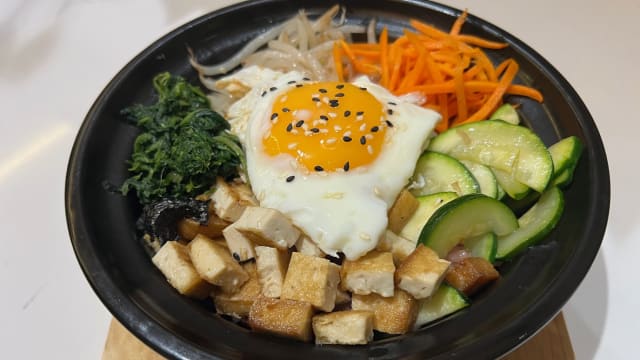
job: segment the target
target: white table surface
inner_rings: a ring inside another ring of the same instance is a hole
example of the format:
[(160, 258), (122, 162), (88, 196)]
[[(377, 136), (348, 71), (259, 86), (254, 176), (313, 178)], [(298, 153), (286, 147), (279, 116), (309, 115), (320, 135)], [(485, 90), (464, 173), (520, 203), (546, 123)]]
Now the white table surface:
[[(64, 186), (66, 166), (75, 135), (87, 111), (101, 90), (123, 65), (150, 43), (177, 26), (199, 15), (235, 1), (231, 0), (126, 0), (94, 1), (68, 0), (2, 0), (0, 4), (0, 215), (2, 244), (0, 255), (0, 340), (4, 359), (100, 359), (111, 316), (89, 287), (74, 256), (67, 231), (64, 209)], [(553, 64), (572, 84), (589, 108), (603, 137), (609, 160), (612, 184), (612, 198), (608, 229), (601, 250), (585, 280), (563, 310), (575, 351), (578, 359), (596, 359), (636, 358), (640, 322), (637, 316), (640, 293), (636, 278), (640, 241), (637, 181), (637, 154), (633, 148), (640, 132), (637, 106), (640, 98), (640, 49), (640, 3), (636, 0), (536, 0), (447, 0), (448, 5), (464, 8), (512, 33), (529, 44)]]

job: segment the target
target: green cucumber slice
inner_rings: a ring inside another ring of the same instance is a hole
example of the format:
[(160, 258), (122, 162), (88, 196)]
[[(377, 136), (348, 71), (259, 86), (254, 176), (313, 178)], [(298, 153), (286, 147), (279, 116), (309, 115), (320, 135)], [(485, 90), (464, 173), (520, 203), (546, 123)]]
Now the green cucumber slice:
[(507, 195), (513, 199), (518, 200), (523, 198), (527, 196), (530, 192), (530, 188), (526, 185), (521, 183), (514, 179), (512, 175), (500, 170), (496, 169), (492, 169), (495, 177), (498, 184), (504, 191)]
[(454, 192), (440, 192), (438, 193), (416, 197), (419, 203), (418, 207), (401, 231), (399, 235), (415, 243), (418, 241), (422, 229), (429, 219), (438, 208), (459, 196)]
[(494, 263), (497, 250), (497, 236), (493, 233), (488, 233), (472, 238), (468, 239), (464, 241), (464, 245), (471, 254), (471, 255), (475, 257), (479, 257), (483, 258), (491, 263)]
[(455, 192), (460, 195), (475, 193), (479, 192), (479, 186), (472, 174), (468, 171), (466, 167), (453, 157), (443, 154), (427, 151), (418, 159), (412, 180), (417, 184), (423, 184), (418, 188), (411, 189), (413, 196), (419, 196), (441, 192)]
[(434, 294), (428, 298), (420, 301), (419, 309), (416, 321), (414, 325), (414, 329), (417, 329), (424, 325), (444, 317), (469, 306), (470, 302), (464, 295), (454, 288), (446, 284), (441, 284)]
[(467, 168), (474, 177), (479, 185), (481, 193), (494, 198), (498, 198), (498, 185), (494, 174), (489, 167), (484, 165), (465, 160), (459, 161)]
[(489, 120), (501, 120), (511, 124), (517, 125), (520, 123), (520, 119), (516, 109), (513, 105), (507, 103), (499, 107), (489, 118)]
[(425, 225), (420, 234), (419, 241), (426, 246), (432, 248), (442, 259), (457, 245), (467, 239), (491, 232), (499, 236), (507, 235), (518, 228), (518, 221), (510, 208), (500, 201), (482, 194), (469, 194), (457, 198), (438, 208)]
[[(502, 187), (498, 182), (497, 187), (497, 197), (495, 197), (499, 200), (503, 199), (506, 194), (505, 190)], [(494, 175), (495, 177), (495, 173), (494, 171)], [(496, 181), (497, 183), (497, 178)]]
[(454, 127), (442, 133), (431, 140), (428, 150), (447, 154), (457, 159), (474, 161), (499, 170), (512, 174), (515, 180), (530, 187), (539, 192), (545, 191), (553, 172), (553, 163), (546, 147), (537, 135), (527, 128), (497, 120), (487, 120)]
[[(564, 186), (571, 182), (575, 168), (582, 153), (583, 147), (582, 141), (577, 136), (569, 136), (550, 146), (548, 149), (553, 161), (554, 167), (554, 175), (552, 179), (552, 184)], [(561, 176), (563, 177), (558, 180)]]
[(511, 233), (506, 235), (502, 235), (498, 237), (498, 246), (496, 258), (502, 260), (511, 258), (527, 247), (535, 244), (549, 233), (555, 226), (559, 220), (562, 214), (564, 206), (564, 198), (561, 190), (556, 187), (553, 187), (542, 193), (538, 202), (534, 205), (518, 219), (519, 228)]

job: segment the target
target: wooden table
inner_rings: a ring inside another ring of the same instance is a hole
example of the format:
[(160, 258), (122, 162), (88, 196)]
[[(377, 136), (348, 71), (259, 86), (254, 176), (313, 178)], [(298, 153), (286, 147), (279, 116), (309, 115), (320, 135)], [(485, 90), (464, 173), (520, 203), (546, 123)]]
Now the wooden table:
[[(572, 347), (563, 316), (560, 314), (535, 336), (503, 359), (510, 360), (529, 360), (534, 359), (557, 360), (571, 360), (575, 359), (574, 353)], [(164, 358), (152, 350), (130, 333), (117, 320), (112, 319), (104, 350), (102, 360), (119, 360), (123, 359), (134, 360), (162, 360)]]

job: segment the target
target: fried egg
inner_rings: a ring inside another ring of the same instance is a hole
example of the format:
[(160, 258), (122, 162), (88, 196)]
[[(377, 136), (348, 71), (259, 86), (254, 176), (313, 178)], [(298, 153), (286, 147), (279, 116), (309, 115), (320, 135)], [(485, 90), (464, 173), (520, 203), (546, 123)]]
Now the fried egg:
[(243, 140), (246, 152), (248, 177), (252, 188), (261, 206), (278, 210), (286, 215), (326, 253), (333, 256), (343, 253), (347, 259), (356, 259), (374, 248), (387, 227), (387, 213), (399, 193), (409, 181), (426, 139), (440, 118), (438, 113), (409, 103), (363, 77), (351, 82), (313, 82), (296, 72), (284, 74), (272, 83), (255, 88), (230, 109), (232, 124)]

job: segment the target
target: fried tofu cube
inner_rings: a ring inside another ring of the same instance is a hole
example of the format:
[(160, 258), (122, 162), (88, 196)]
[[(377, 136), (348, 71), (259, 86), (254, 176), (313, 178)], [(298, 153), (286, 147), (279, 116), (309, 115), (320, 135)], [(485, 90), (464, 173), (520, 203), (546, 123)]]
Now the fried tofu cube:
[(304, 341), (310, 341), (312, 336), (312, 328), (311, 323), (314, 312), (312, 305), (307, 302), (288, 299), (275, 299), (261, 296), (256, 299), (251, 308), (249, 315), (249, 325), (254, 331), (263, 332)]
[(328, 312), (334, 309), (337, 289), (340, 278), (340, 267), (326, 259), (305, 255), (298, 252), (293, 252), (291, 258), (282, 289), (281, 298), (286, 299), (290, 299), (309, 302), (317, 309)]
[(388, 213), (388, 228), (398, 235), (419, 206), (419, 201), (406, 189), (401, 191)]
[(217, 313), (229, 315), (238, 318), (244, 318), (248, 317), (253, 302), (257, 299), (260, 294), (261, 288), (258, 279), (255, 262), (248, 262), (242, 265), (242, 267), (249, 276), (249, 279), (235, 292), (218, 291), (214, 296), (214, 301)]
[(211, 197), (215, 214), (220, 217), (220, 218), (229, 222), (234, 222), (238, 220), (247, 206), (257, 206), (258, 202), (253, 195), (250, 188), (246, 184), (234, 183), (230, 184), (226, 182), (221, 178), (218, 178), (216, 182), (216, 189)]
[(463, 293), (468, 296), (473, 294), (489, 283), (499, 278), (499, 272), (486, 259), (478, 257), (470, 257), (454, 263), (450, 267), (445, 277), (446, 282)]
[(383, 297), (376, 294), (364, 295), (353, 294), (352, 299), (352, 309), (370, 311), (374, 313), (374, 322), (373, 326), (375, 330), (390, 334), (403, 334), (407, 332), (412, 328), (417, 316), (419, 303), (413, 297), (403, 290), (397, 289), (393, 297)]
[(259, 245), (275, 247), (282, 250), (286, 250), (295, 244), (300, 235), (300, 231), (294, 227), (290, 220), (282, 213), (274, 209), (252, 206), (248, 206), (238, 220), (234, 223), (234, 227), (248, 237), (255, 243)]
[(349, 292), (342, 290), (339, 287), (336, 292), (336, 296), (335, 301), (336, 306), (339, 305), (347, 304), (351, 302), (351, 296)]
[(338, 344), (349, 345), (366, 344), (373, 339), (373, 313), (369, 311), (349, 310), (316, 315), (312, 318), (312, 325), (316, 344)]
[(395, 273), (395, 280), (397, 287), (407, 292), (417, 299), (421, 299), (429, 297), (437, 289), (444, 278), (451, 262), (440, 258), (433, 250), (420, 244), (400, 265)]
[(237, 261), (241, 262), (255, 258), (254, 243), (246, 236), (232, 225), (230, 225), (223, 230), (222, 233), (233, 258)]
[(324, 257), (325, 253), (307, 236), (305, 234), (301, 234), (301, 235), (296, 242), (295, 245), (297, 251), (306, 255), (318, 257)]
[(203, 279), (212, 284), (220, 286), (226, 291), (231, 292), (235, 291), (249, 279), (248, 274), (244, 270), (231, 256), (227, 249), (215, 241), (210, 239), (203, 235), (199, 234), (189, 243), (189, 251), (191, 260), (198, 273)]
[(187, 218), (183, 219), (178, 222), (177, 229), (179, 234), (182, 239), (190, 241), (198, 234), (202, 234), (213, 239), (222, 236), (222, 232), (229, 224), (228, 222), (220, 218), (214, 214), (210, 214), (206, 225), (202, 225), (197, 221)]
[(206, 298), (213, 287), (201, 278), (196, 270), (189, 257), (189, 253), (186, 246), (175, 241), (167, 241), (152, 258), (153, 264), (160, 270), (167, 280), (180, 294), (199, 299)]
[(341, 274), (341, 285), (343, 289), (350, 291), (355, 294), (364, 295), (375, 293), (385, 297), (390, 297), (394, 295), (394, 277), (395, 267), (392, 254), (389, 252), (382, 252), (373, 250), (356, 260), (345, 260), (342, 265)]
[(255, 247), (256, 255), (256, 263), (259, 282), (261, 286), (261, 292), (263, 296), (277, 298), (281, 296), (282, 288), (289, 263), (289, 253), (272, 247), (258, 246)]
[(410, 254), (415, 250), (416, 244), (409, 240), (387, 229), (381, 238), (376, 248), (377, 250), (382, 251), (391, 252), (393, 259), (395, 265), (397, 266)]

